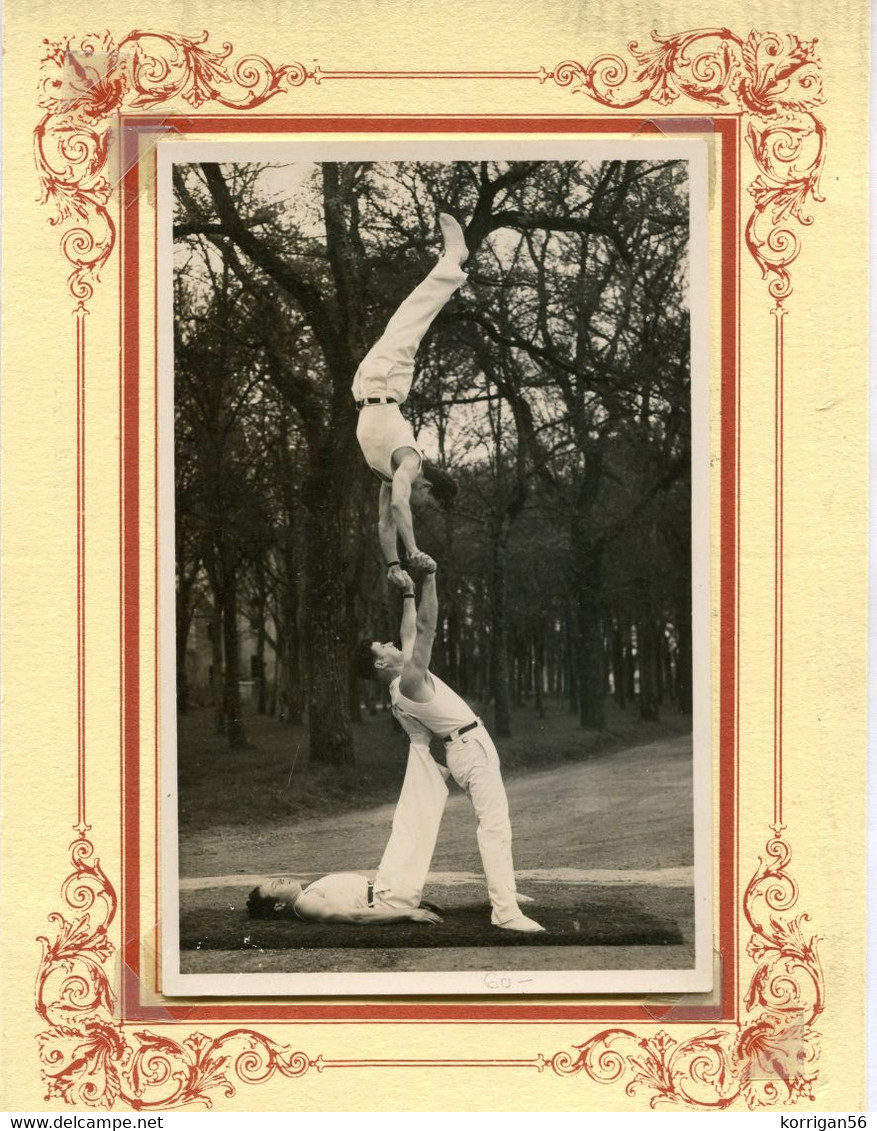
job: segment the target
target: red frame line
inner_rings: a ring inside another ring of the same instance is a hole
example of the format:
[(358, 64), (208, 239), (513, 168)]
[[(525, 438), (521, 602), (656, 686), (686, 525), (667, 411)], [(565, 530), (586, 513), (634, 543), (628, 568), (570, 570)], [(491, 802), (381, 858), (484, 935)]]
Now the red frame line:
[(74, 827), (82, 838), (90, 828), (87, 822), (86, 759), (86, 695), (85, 691), (86, 645), (86, 606), (85, 602), (86, 582), (85, 552), (86, 536), (85, 478), (86, 460), (85, 387), (86, 359), (85, 307), (80, 303), (75, 312), (76, 354), (76, 409), (77, 427), (76, 460), (77, 599), (77, 822)]
[(784, 538), (783, 507), (784, 389), (784, 320), (786, 311), (780, 300), (772, 311), (775, 321), (775, 522), (774, 641), (774, 805), (773, 830), (778, 837), (784, 828), (783, 819), (782, 764), (783, 748), (783, 584)]
[[(184, 134), (262, 133), (306, 135), (320, 132), (456, 134), (558, 134), (661, 133), (654, 114), (633, 117), (501, 116), (481, 117), (345, 116), (248, 117), (243, 124), (238, 116), (180, 117), (122, 116), (121, 126), (124, 175), (121, 182), (120, 267), (121, 383), (120, 416), (121, 621), (120, 662), (122, 702), (121, 717), (122, 956), (128, 975), (121, 982), (121, 1016), (154, 1021), (201, 1022), (226, 1020), (369, 1023), (448, 1023), (594, 1021), (735, 1021), (737, 1014), (737, 802), (738, 732), (739, 442), (737, 423), (739, 396), (739, 251), (740, 123), (738, 115), (691, 119), (691, 129), (721, 136), (721, 382), (719, 736), (719, 945), (722, 957), (721, 1006), (675, 1006), (665, 1001), (634, 1004), (627, 995), (607, 1005), (605, 999), (561, 997), (533, 1004), (490, 997), (461, 1000), (373, 999), (355, 1004), (324, 1000), (249, 1002), (145, 1005), (140, 994), (140, 670), (139, 327), (139, 137), (151, 129)], [(158, 856), (159, 815), (157, 790), (153, 832)], [(157, 435), (152, 455), (157, 469)]]
[(396, 71), (392, 70), (376, 71), (330, 71), (322, 69), (318, 64), (308, 76), (318, 84), (323, 80), (330, 80), (403, 79), (420, 79), (459, 80), (463, 78), (470, 80), (519, 79), (538, 80), (541, 84), (553, 77), (553, 72), (542, 69), (535, 71), (519, 70), (499, 71)]
[[(741, 236), (743, 226), (741, 217), (742, 153), (739, 117), (736, 131), (723, 136), (722, 175), (722, 322), (720, 544), (720, 673), (720, 839), (728, 835), (727, 854), (720, 849), (719, 903), (723, 926), (734, 940), (734, 960), (729, 964), (722, 958), (723, 994), (738, 1004), (740, 991), (736, 951), (739, 926), (736, 893), (740, 890), (738, 849), (740, 841), (739, 785), (740, 683), (740, 556), (741, 441), (739, 427), (740, 384)], [(726, 671), (732, 672), (733, 693), (726, 705), (724, 679)], [(729, 799), (727, 812), (723, 806), (726, 793)], [(733, 293), (733, 310), (726, 300)], [(734, 751), (732, 758), (726, 758), (726, 750)], [(734, 549), (726, 554), (726, 544)]]
[[(139, 847), (140, 825), (140, 717), (140, 620), (139, 611), (140, 589), (139, 535), (140, 509), (139, 482), (140, 468), (139, 433), (139, 211), (138, 207), (139, 173), (137, 162), (139, 133), (121, 129), (121, 143), (124, 174), (121, 183), (121, 213), (124, 238), (120, 238), (121, 304), (121, 349), (122, 387), (120, 402), (121, 465), (121, 672), (122, 724), (121, 793), (123, 884), (121, 903), (121, 955), (123, 966), (136, 972), (139, 968), (140, 938), (140, 872), (132, 847)], [(122, 979), (122, 1013), (126, 1015), (126, 989), (127, 979)]]
[[(734, 592), (738, 598), (734, 601), (734, 639), (739, 642), (741, 621), (739, 594), (740, 590), (741, 486), (741, 439), (735, 418), (734, 435), (734, 470), (733, 487), (735, 528), (734, 571)], [(737, 232), (733, 253), (739, 262), (740, 234), (743, 228), (739, 198), (739, 187), (742, 183), (742, 156), (739, 131), (735, 140), (736, 152), (736, 173), (737, 181), (736, 212)], [(739, 800), (739, 771), (740, 697), (738, 692), (734, 699), (734, 764), (733, 785), (735, 798)], [(740, 379), (740, 320), (738, 315), (736, 320), (735, 348), (737, 352), (737, 362), (735, 366), (735, 405), (739, 406), (741, 398)], [(735, 644), (734, 655), (734, 681), (736, 689), (740, 688), (740, 650)], [(738, 313), (741, 308), (741, 281), (738, 261), (736, 269), (736, 296)], [(736, 844), (740, 844), (740, 805), (736, 805), (734, 815)], [(735, 963), (733, 990), (734, 1000), (740, 1000), (739, 974)], [(736, 903), (732, 899), (733, 933), (737, 939), (738, 923)], [(734, 892), (738, 891), (738, 872), (735, 859), (734, 875), (729, 879)], [(722, 458), (724, 463), (725, 450), (723, 445)]]

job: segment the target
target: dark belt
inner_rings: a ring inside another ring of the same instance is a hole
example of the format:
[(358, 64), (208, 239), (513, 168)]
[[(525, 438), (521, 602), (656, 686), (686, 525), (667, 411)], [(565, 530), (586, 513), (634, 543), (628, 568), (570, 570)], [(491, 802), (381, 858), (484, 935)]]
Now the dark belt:
[(369, 397), (356, 401), (356, 407), (359, 409), (367, 405), (386, 404), (396, 404), (398, 403), (396, 399), (391, 397)]
[(481, 721), (477, 718), (476, 720), (459, 728), (443, 738), (444, 742), (449, 743), (479, 726)]
[(374, 906), (374, 887), (373, 882), (368, 882), (367, 887), (367, 903), (369, 907)]

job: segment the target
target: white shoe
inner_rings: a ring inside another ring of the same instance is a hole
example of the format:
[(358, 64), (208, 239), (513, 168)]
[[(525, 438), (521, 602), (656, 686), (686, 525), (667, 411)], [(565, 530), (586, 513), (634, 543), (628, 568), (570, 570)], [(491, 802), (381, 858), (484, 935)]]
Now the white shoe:
[(447, 213), (439, 213), (438, 218), (444, 245), (444, 253), (461, 265), (465, 262), (469, 254), (462, 227), (454, 217)]
[(518, 904), (530, 904), (536, 902), (533, 896), (525, 895), (520, 893), (516, 893), (516, 900)]
[(513, 930), (523, 932), (544, 932), (545, 928), (527, 916), (521, 915), (499, 925), (503, 929)]

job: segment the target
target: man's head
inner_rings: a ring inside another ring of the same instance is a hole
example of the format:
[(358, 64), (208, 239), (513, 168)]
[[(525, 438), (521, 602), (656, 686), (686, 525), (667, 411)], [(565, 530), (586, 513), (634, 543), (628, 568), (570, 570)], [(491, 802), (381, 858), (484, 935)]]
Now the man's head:
[(402, 651), (391, 642), (382, 644), (365, 638), (358, 643), (354, 656), (354, 663), (356, 674), (363, 678), (389, 683), (402, 671), (403, 662)]
[(293, 908), (296, 900), (303, 890), (301, 884), (289, 877), (280, 877), (263, 881), (252, 890), (247, 899), (247, 908), (250, 917), (256, 919), (287, 918), (294, 914)]
[(411, 499), (412, 505), (419, 507), (434, 505), (446, 510), (452, 506), (458, 490), (456, 482), (448, 473), (433, 465), (424, 463), (418, 476), (412, 484)]

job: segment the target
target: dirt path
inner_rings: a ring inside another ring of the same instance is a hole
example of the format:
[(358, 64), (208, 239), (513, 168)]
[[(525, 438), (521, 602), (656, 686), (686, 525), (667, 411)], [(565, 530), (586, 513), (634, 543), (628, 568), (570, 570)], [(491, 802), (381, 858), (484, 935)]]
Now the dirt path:
[[(598, 883), (627, 872), (668, 873), (692, 865), (691, 742), (683, 737), (633, 748), (582, 763), (516, 776), (506, 783), (512, 816), (516, 870), (526, 874), (571, 869)], [(243, 882), (245, 877), (284, 872), (304, 875), (376, 867), (389, 834), (393, 805), (266, 828), (221, 827), (183, 837), (180, 847), (180, 873), (183, 880)], [(454, 788), (446, 810), (433, 863), (433, 873), (481, 875), (472, 808), (466, 797)]]

